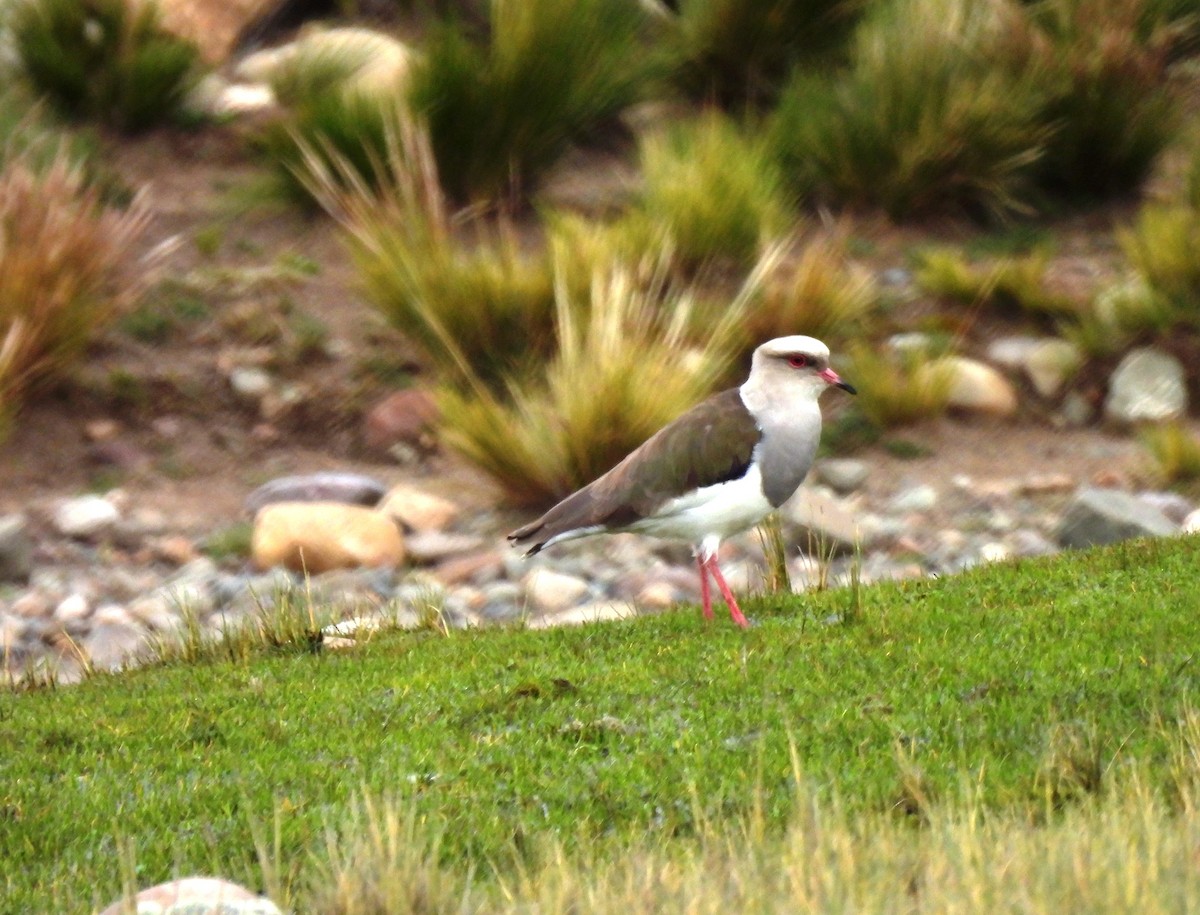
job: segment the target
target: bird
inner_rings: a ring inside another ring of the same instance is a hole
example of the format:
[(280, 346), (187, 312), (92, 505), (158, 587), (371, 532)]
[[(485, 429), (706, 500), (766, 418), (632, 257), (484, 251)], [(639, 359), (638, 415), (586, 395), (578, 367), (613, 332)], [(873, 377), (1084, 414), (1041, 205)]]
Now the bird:
[(831, 386), (855, 395), (858, 391), (831, 368), (829, 347), (811, 336), (790, 335), (763, 342), (753, 353), (749, 375), (744, 383), (711, 396), (662, 428), (606, 473), (566, 497), (540, 517), (506, 536), (513, 546), (528, 547), (526, 557), (558, 543), (604, 533), (629, 532), (691, 543), (699, 572), (703, 616), (713, 619), (710, 575), (728, 608), (733, 622), (744, 628), (749, 625), (716, 561), (721, 540), (756, 525), (793, 495), (810, 469), (816, 455), (822, 422), (818, 399)]

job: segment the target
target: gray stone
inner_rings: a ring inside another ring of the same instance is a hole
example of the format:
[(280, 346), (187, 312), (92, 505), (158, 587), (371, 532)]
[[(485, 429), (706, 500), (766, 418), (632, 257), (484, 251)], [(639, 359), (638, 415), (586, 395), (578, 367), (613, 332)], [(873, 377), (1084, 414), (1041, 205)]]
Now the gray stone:
[(1082, 428), (1091, 423), (1095, 415), (1095, 408), (1088, 398), (1078, 391), (1071, 391), (1065, 396), (1060, 407), (1059, 418), (1062, 424), (1069, 428)]
[(938, 494), (935, 488), (927, 484), (916, 484), (907, 486), (896, 494), (888, 504), (888, 509), (895, 514), (903, 514), (925, 512), (931, 510), (936, 506), (938, 499)]
[(1025, 336), (1007, 336), (994, 340), (987, 346), (986, 357), (989, 361), (1011, 371), (1019, 371), (1023, 369), (1032, 353), (1042, 342), (1040, 338)]
[(850, 458), (825, 459), (818, 462), (815, 469), (817, 479), (839, 494), (848, 494), (861, 488), (869, 475), (869, 467), (864, 461)]
[(406, 539), (407, 558), (413, 563), (419, 565), (430, 565), (469, 553), (483, 546), (483, 538), (473, 535), (448, 533), (435, 530), (425, 530), (409, 535)]
[(243, 504), (248, 513), (255, 514), (266, 505), (278, 502), (320, 502), (325, 501), (356, 505), (373, 506), (381, 500), (387, 491), (387, 487), (373, 478), (362, 474), (335, 472), (320, 472), (309, 474), (289, 476), (275, 479), (257, 488), (246, 497)]
[(802, 487), (780, 510), (786, 527), (788, 542), (799, 547), (804, 552), (818, 556), (838, 556), (852, 553), (862, 540), (855, 517), (834, 498), (810, 487)]
[(29, 534), (25, 517), (19, 513), (0, 516), (0, 582), (26, 583), (29, 579), (33, 569), (33, 544)]
[(1050, 338), (1039, 342), (1028, 355), (1023, 367), (1028, 378), (1038, 394), (1045, 398), (1051, 398), (1057, 396), (1082, 363), (1084, 357), (1078, 346), (1070, 341), (1056, 338)]
[(82, 641), (81, 646), (89, 660), (91, 667), (97, 670), (116, 670), (128, 664), (134, 655), (144, 644), (144, 633), (137, 627), (127, 623), (108, 623), (95, 626)]
[(530, 620), (528, 625), (530, 629), (543, 629), (627, 619), (638, 615), (637, 609), (627, 602), (610, 600), (589, 603), (559, 612), (545, 614)]
[(1014, 532), (1011, 537), (1013, 553), (1021, 557), (1029, 557), (1047, 555), (1057, 552), (1055, 545), (1040, 533), (1030, 529), (1022, 529)]
[(1066, 547), (1078, 548), (1112, 543), (1143, 536), (1169, 536), (1178, 532), (1179, 527), (1156, 508), (1121, 490), (1084, 487), (1076, 493), (1061, 520), (1056, 533), (1057, 542)]
[(1168, 519), (1177, 524), (1182, 524), (1194, 509), (1192, 502), (1178, 493), (1167, 491), (1145, 491), (1137, 494), (1137, 498), (1144, 503), (1161, 511)]
[(1185, 413), (1187, 408), (1187, 395), (1184, 368), (1174, 356), (1153, 347), (1142, 347), (1132, 351), (1123, 358), (1110, 378), (1108, 394), (1105, 404), (1106, 415), (1112, 420), (1123, 423), (1167, 420), (1177, 418)]
[(53, 515), (53, 524), (57, 532), (65, 536), (81, 539), (96, 539), (111, 530), (120, 518), (120, 511), (110, 500), (97, 495), (87, 495), (62, 501)]

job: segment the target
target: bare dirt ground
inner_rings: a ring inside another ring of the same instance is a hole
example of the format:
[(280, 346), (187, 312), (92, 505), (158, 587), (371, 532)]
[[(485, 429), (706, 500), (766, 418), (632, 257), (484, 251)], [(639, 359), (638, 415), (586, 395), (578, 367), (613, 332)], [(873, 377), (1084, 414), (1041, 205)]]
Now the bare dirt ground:
[[(404, 465), (363, 448), (362, 415), (369, 405), (400, 383), (421, 382), (419, 355), (357, 294), (353, 267), (331, 219), (289, 207), (237, 205), (262, 172), (241, 137), (228, 127), (188, 133), (161, 132), (140, 140), (109, 143), (109, 164), (131, 189), (143, 189), (154, 218), (129, 262), (147, 284), (142, 312), (170, 311), (180, 299), (179, 277), (195, 279), (186, 290), (195, 313), (164, 332), (139, 333), (128, 318), (108, 332), (76, 375), (27, 404), (0, 450), (0, 511), (24, 510), (84, 491), (120, 485), (134, 502), (167, 513), (179, 531), (207, 532), (243, 518), (242, 499), (256, 486), (278, 475), (333, 469), (366, 472), (388, 483), (417, 478), (430, 488), (492, 506), (498, 496), (484, 479), (451, 457), (437, 452)], [(1032, 410), (1016, 422), (945, 418), (898, 434), (919, 446), (924, 456), (903, 460), (878, 444), (860, 453), (872, 466), (867, 498), (886, 498), (904, 480), (946, 483), (961, 473), (983, 481), (1059, 472), (1079, 481), (1128, 479), (1140, 452), (1129, 436), (1097, 428), (1063, 431)], [(1060, 254), (1057, 274), (1067, 283), (1112, 269), (1111, 212), (1054, 226)], [(301, 408), (267, 420), (235, 396), (229, 384), (230, 365), (265, 361), (281, 380), (305, 390)], [(905, 266), (905, 254), (917, 240), (961, 240), (964, 228), (955, 224), (903, 230), (865, 222), (854, 229), (870, 240), (873, 266)], [(297, 349), (295, 326), (320, 327), (318, 351)], [(974, 325), (964, 328), (976, 345), (1005, 327)]]

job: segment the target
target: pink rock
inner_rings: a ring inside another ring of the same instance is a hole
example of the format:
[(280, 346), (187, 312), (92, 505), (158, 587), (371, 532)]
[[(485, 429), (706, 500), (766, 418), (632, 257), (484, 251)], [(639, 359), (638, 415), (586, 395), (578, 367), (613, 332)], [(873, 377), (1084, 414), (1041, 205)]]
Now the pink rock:
[(155, 886), (139, 892), (132, 900), (117, 901), (102, 911), (99, 915), (123, 915), (134, 910), (140, 915), (233, 915), (282, 915), (281, 910), (269, 899), (257, 895), (241, 886), (219, 878), (207, 877), (188, 877)]
[(367, 446), (372, 450), (383, 451), (396, 444), (417, 445), (427, 447), (431, 444), (430, 432), (439, 417), (439, 411), (433, 397), (428, 391), (418, 388), (410, 388), (389, 394), (369, 410), (365, 418), (364, 438)]

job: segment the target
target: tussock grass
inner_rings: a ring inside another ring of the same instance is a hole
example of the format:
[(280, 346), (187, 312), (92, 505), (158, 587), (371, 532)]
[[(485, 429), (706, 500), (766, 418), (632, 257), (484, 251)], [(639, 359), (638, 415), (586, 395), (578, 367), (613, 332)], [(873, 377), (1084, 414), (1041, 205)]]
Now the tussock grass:
[(752, 298), (743, 323), (746, 343), (750, 348), (775, 337), (801, 332), (828, 341), (844, 340), (880, 303), (879, 291), (870, 271), (855, 265), (847, 256), (844, 235), (813, 235), (805, 241), (798, 255), (781, 260), (776, 268), (767, 274), (758, 293)]
[(1039, 164), (1039, 183), (1052, 193), (1070, 198), (1094, 198), (1130, 192), (1141, 184), (1164, 148), (1175, 138), (1181, 121), (1178, 99), (1167, 75), (1172, 54), (1187, 26), (1179, 20), (1173, 21), (1141, 0), (1047, 0), (1030, 6), (1046, 40), (1037, 45), (1045, 80), (1052, 88), (1042, 118), (1054, 128)]
[(678, 59), (676, 78), (685, 91), (698, 100), (714, 98), (731, 107), (773, 99), (795, 66), (816, 64), (838, 56), (864, 4), (858, 0), (775, 0), (753, 4), (739, 0), (682, 0), (667, 32), (672, 54)]
[(1149, 474), (1157, 485), (1172, 485), (1194, 483), (1200, 479), (1200, 438), (1182, 423), (1172, 422), (1150, 425), (1140, 430), (1139, 438), (1147, 456)]
[(717, 113), (644, 136), (639, 147), (644, 184), (639, 205), (644, 217), (662, 228), (673, 240), (676, 257), (693, 268), (714, 261), (745, 267), (751, 265), (764, 246), (791, 231), (797, 218), (781, 172), (763, 139)]
[(851, 344), (847, 351), (846, 377), (854, 379), (858, 393), (854, 406), (873, 425), (882, 428), (911, 424), (940, 415), (946, 410), (949, 392), (950, 377), (945, 365), (938, 362), (937, 355), (918, 349), (877, 348), (860, 341)]
[(694, 610), (566, 630), (383, 634), (351, 653), (269, 650), (90, 677), (77, 687), (1, 696), (0, 735), (9, 749), (0, 761), (5, 902), (13, 911), (89, 912), (120, 894), (117, 849), (128, 849), (132, 879), (144, 887), (179, 873), (214, 871), (267, 887), (283, 907), (305, 912), (460, 911), (894, 911), (897, 898), (933, 911), (1176, 911), (1198, 892), (1194, 858), (1200, 753), (1192, 647), (1200, 637), (1193, 544), (1168, 538), (977, 570), (954, 578), (861, 587), (853, 622), (829, 623), (848, 602), (841, 590), (747, 601), (751, 630), (706, 625)]
[(874, 7), (855, 32), (847, 70), (831, 75), (800, 74), (782, 94), (774, 138), (789, 174), (803, 194), (844, 204), (878, 206), (896, 218), (932, 211), (959, 210), (975, 215), (1006, 215), (1026, 208), (1032, 171), (1049, 133), (1039, 116), (1045, 101), (1038, 70), (1015, 65), (1014, 50), (1029, 40), (1029, 25), (1016, 8), (998, 0), (980, 3), (957, 0), (889, 0)]
[(479, 37), (463, 26), (449, 23), (434, 31), (425, 44), (423, 58), (413, 67), (408, 98), (414, 112), (427, 124), (439, 174), (446, 192), (457, 202), (509, 202), (522, 200), (571, 145), (584, 139), (641, 96), (653, 68), (639, 36), (646, 16), (638, 4), (605, 0), (492, 0), (486, 35)]
[(412, 120), (402, 119), (388, 136), (387, 181), (374, 188), (352, 164), (335, 153), (328, 159), (310, 150), (304, 159), (310, 191), (343, 225), (366, 295), (394, 324), (419, 345), (449, 381), (462, 386), (478, 383), (499, 389), (506, 378), (540, 362), (552, 348), (554, 328), (554, 264), (549, 249), (527, 252), (504, 223), (489, 223), (476, 215), (456, 224), (441, 188), (427, 135)]
[(184, 100), (200, 74), (199, 54), (193, 44), (163, 31), (156, 2), (149, 0), (18, 0), (8, 23), (23, 70), (33, 85), (61, 112), (69, 117), (93, 119), (129, 133), (144, 130), (181, 116)]
[(1175, 302), (1193, 301), (1200, 290), (1200, 265), (1194, 255), (1200, 240), (1200, 211), (1189, 206), (1149, 203), (1140, 209), (1133, 226), (1117, 230), (1117, 239), (1129, 264), (1151, 287)]
[(1051, 257), (1047, 250), (1038, 250), (1023, 256), (973, 263), (960, 253), (948, 248), (926, 249), (918, 255), (914, 279), (919, 288), (928, 293), (971, 307), (986, 306), (1004, 312), (1056, 318), (1073, 317), (1081, 311), (1081, 306), (1068, 296), (1053, 291), (1046, 280)]
[(655, 432), (709, 394), (728, 369), (733, 350), (735, 321), (744, 309), (744, 295), (706, 332), (701, 343), (694, 343), (695, 303), (688, 293), (670, 287), (662, 270), (659, 282), (644, 287), (631, 270), (619, 266), (596, 274), (586, 302), (578, 302), (560, 281), (555, 302), (556, 347), (544, 374), (510, 382), (503, 398), (480, 387), (463, 392), (447, 389), (441, 398), (444, 442), (497, 481), (515, 504), (541, 505), (553, 502), (606, 471)]
[(113, 319), (134, 293), (132, 283), (118, 272), (129, 244), (143, 231), (147, 213), (138, 202), (124, 212), (103, 206), (99, 190), (87, 182), (82, 167), (62, 147), (48, 166), (37, 168), (28, 154), (18, 154), (0, 166), (0, 419), (9, 419), (34, 386), (61, 373), (80, 357), (96, 332)]

